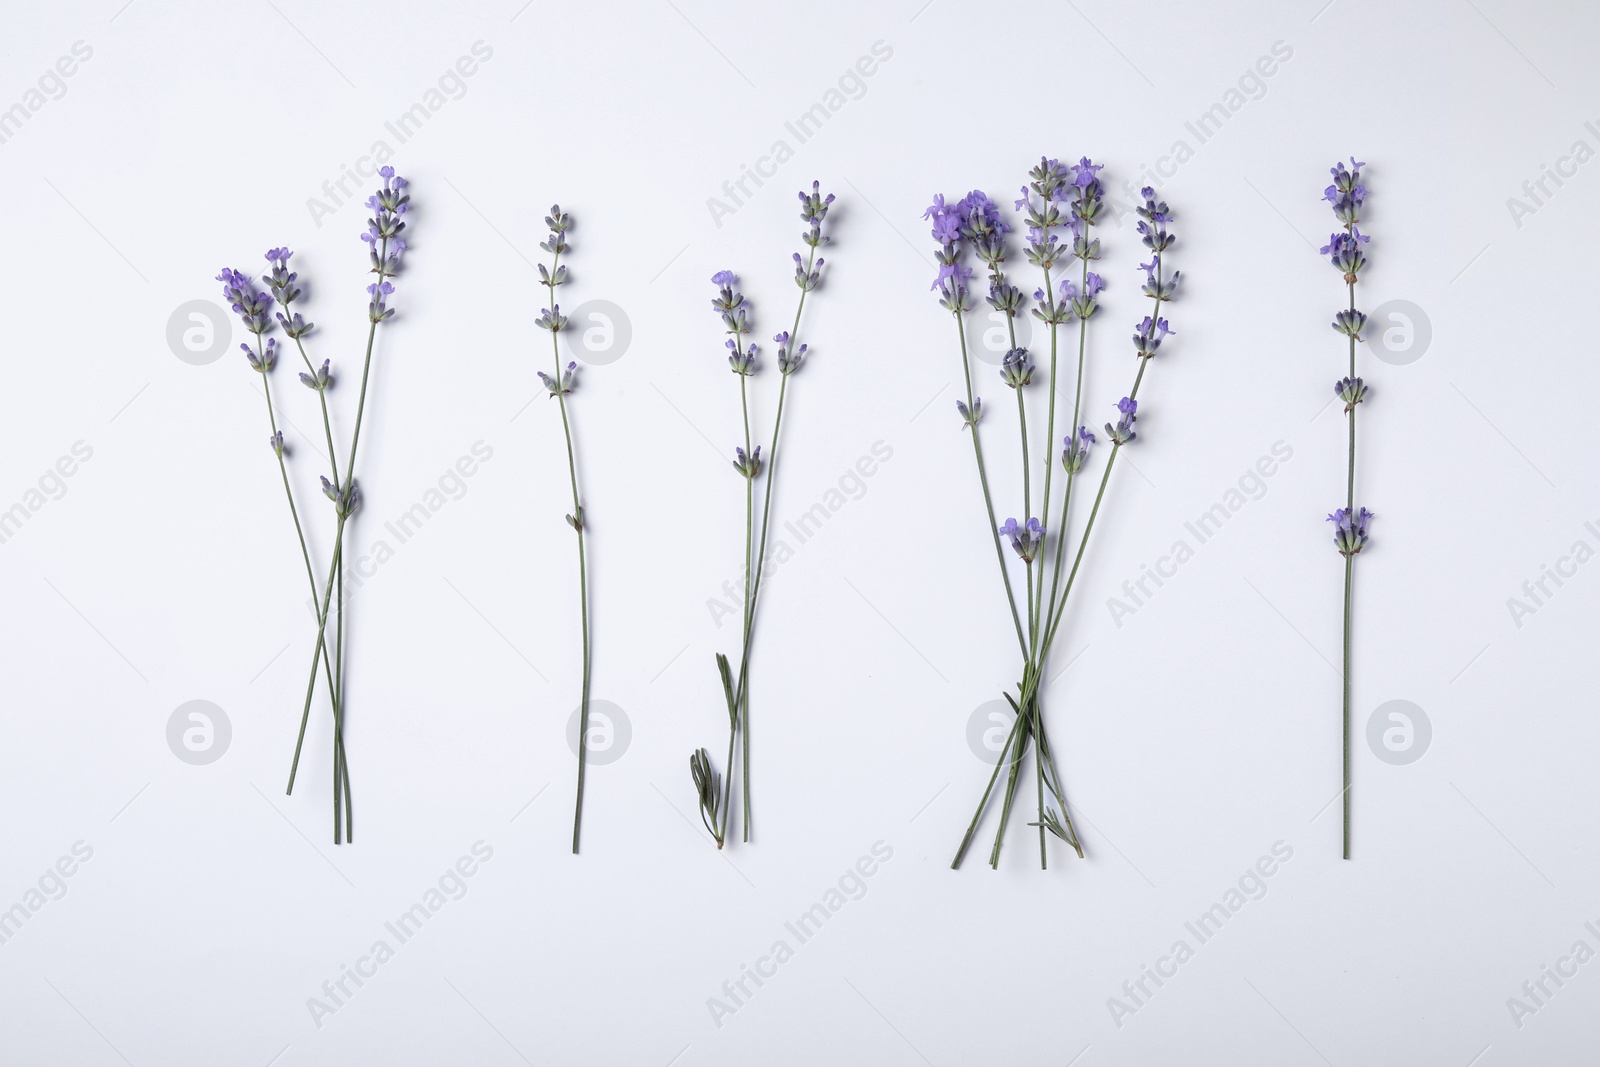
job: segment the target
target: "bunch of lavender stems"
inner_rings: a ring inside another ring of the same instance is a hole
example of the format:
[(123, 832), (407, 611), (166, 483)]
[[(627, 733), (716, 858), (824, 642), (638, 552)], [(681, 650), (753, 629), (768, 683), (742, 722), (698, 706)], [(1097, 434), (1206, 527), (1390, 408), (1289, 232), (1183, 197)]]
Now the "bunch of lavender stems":
[(1323, 191), (1342, 227), (1320, 251), (1342, 275), (1347, 287), (1347, 307), (1337, 313), (1330, 325), (1348, 339), (1349, 374), (1334, 383), (1335, 396), (1344, 402), (1348, 429), (1347, 492), (1346, 503), (1327, 517), (1335, 526), (1334, 542), (1344, 561), (1343, 665), (1342, 674), (1343, 781), (1343, 859), (1350, 859), (1351, 775), (1351, 680), (1353, 560), (1367, 542), (1372, 512), (1355, 506), (1356, 407), (1366, 399), (1367, 386), (1356, 374), (1356, 347), (1367, 317), (1355, 307), (1356, 280), (1367, 262), (1361, 247), (1370, 240), (1358, 230), (1360, 210), (1367, 195), (1360, 171), (1365, 164), (1352, 158), (1349, 170), (1339, 161), (1330, 171), (1334, 182)]
[[(1045, 284), (1034, 293), (1033, 315), (1050, 328), (1050, 390), (1039, 519), (1033, 511), (1026, 405), (1021, 391), (1032, 383), (1035, 368), (1030, 353), (1015, 343), (1015, 319), (1023, 304), (1022, 292), (1005, 275), (1007, 223), (989, 196), (977, 190), (951, 205), (940, 195), (924, 216), (932, 220), (939, 270), (933, 286), (954, 318), (960, 340), (967, 399), (956, 404), (964, 429), (970, 429), (984, 503), (1024, 665), (1017, 695), (1005, 694), (1017, 716), (951, 866), (960, 867), (1004, 767), (1008, 775), (990, 865), (996, 867), (1029, 746), (1033, 751), (1041, 867), (1047, 866), (1047, 831), (1083, 855), (1044, 724), (1040, 691), (1048, 660), (1120, 447), (1135, 439), (1137, 396), (1147, 364), (1171, 330), (1160, 311), (1175, 293), (1179, 274), (1165, 275), (1162, 256), (1175, 239), (1167, 229), (1171, 211), (1146, 187), (1138, 232), (1152, 256), (1142, 290), (1154, 300), (1150, 314), (1135, 328), (1134, 349), (1140, 365), (1131, 390), (1117, 405), (1118, 419), (1104, 428), (1113, 449), (1063, 585), (1073, 484), (1098, 438), (1080, 423), (1087, 326), (1106, 282), (1088, 266), (1100, 256), (1100, 241), (1091, 234), (1104, 206), (1104, 190), (1096, 174), (1103, 168), (1086, 158), (1071, 166), (1044, 157), (1032, 171), (1016, 205), (1028, 224), (1026, 259), (1041, 270)], [(1006, 316), (1012, 344), (1002, 363), (1001, 379), (1017, 392), (1025, 521), (997, 522), (978, 425), (984, 411), (974, 391), (963, 317), (971, 308), (968, 286), (974, 275), (964, 260), (969, 246), (988, 271), (988, 304)], [(1065, 475), (1056, 538), (1050, 539), (1046, 523), (1054, 500), (1052, 489), (1060, 331), (1070, 321), (1078, 322), (1079, 338), (1071, 433), (1064, 438), (1061, 460)], [(1001, 537), (1023, 562), (1024, 605), (1020, 611)], [(1054, 270), (1078, 260), (1078, 278), (1056, 279)], [(1052, 572), (1047, 595), (1045, 571)]]
[[(763, 575), (778, 446), (784, 413), (788, 379), (799, 369), (809, 346), (798, 341), (807, 295), (819, 286), (825, 261), (816, 251), (829, 240), (822, 227), (835, 195), (820, 193), (820, 183), (814, 181), (810, 191), (800, 191), (801, 217), (809, 228), (800, 236), (807, 247), (806, 257), (793, 253), (799, 296), (791, 328), (775, 335), (780, 379), (777, 406), (765, 461), (751, 433), (748, 382), (757, 369), (758, 345), (746, 340), (752, 329), (748, 300), (736, 289), (738, 278), (731, 270), (718, 271), (711, 280), (719, 288), (712, 304), (726, 329), (729, 367), (739, 378), (744, 444), (735, 448), (734, 469), (744, 478), (746, 487), (743, 608), (740, 660), (736, 682), (726, 654), (717, 653), (716, 661), (729, 719), (729, 740), (725, 775), (717, 774), (704, 747), (691, 754), (690, 765), (702, 820), (720, 851), (728, 840), (736, 746), (740, 752), (743, 814), (742, 841), (750, 841), (752, 823), (751, 808), (749, 725), (749, 667), (756, 610)], [(755, 511), (756, 481), (765, 466), (766, 479), (758, 524)]]
[(558, 400), (564, 435), (573, 509), (564, 519), (576, 534), (580, 593), (580, 616), (582, 663), (577, 785), (571, 852), (578, 854), (585, 778), (590, 699), (590, 670), (591, 662), (585, 550), (585, 512), (581, 502), (576, 466), (575, 449), (566, 398), (574, 389), (577, 364), (570, 361), (562, 368), (558, 334), (570, 324), (556, 300), (555, 288), (567, 281), (568, 269), (561, 261), (562, 254), (570, 249), (565, 236), (571, 228), (571, 217), (554, 204), (544, 220), (550, 232), (549, 238), (539, 246), (552, 256), (550, 266), (538, 265), (541, 282), (547, 289), (549, 306), (542, 309), (536, 325), (549, 332), (552, 341), (553, 375), (536, 372), (551, 398)]
[[(356, 422), (342, 472), (334, 444), (326, 394), (335, 382), (329, 359), (317, 367), (306, 351), (304, 338), (315, 327), (291, 306), (302, 294), (296, 283), (299, 276), (287, 268), (292, 251), (279, 247), (265, 253), (270, 268), (264, 279), (269, 292), (261, 293), (252, 278), (228, 267), (217, 276), (224, 286), (224, 297), (255, 339), (255, 347), (241, 345), (252, 368), (261, 374), (272, 433), (268, 440), (278, 463), (314, 603), (318, 604), (318, 633), (286, 792), (292, 794), (314, 694), (319, 662), (328, 687), (334, 727), (333, 789), (335, 845), (353, 840), (353, 812), (344, 739), (342, 546), (346, 523), (362, 501), (354, 470), (377, 327), (395, 314), (386, 303), (406, 245), (402, 233), (409, 204), (408, 183), (387, 166), (379, 170), (383, 185), (365, 204), (374, 214), (361, 238), (368, 243), (375, 281), (367, 287), (369, 329)], [(270, 374), (277, 361), (277, 338), (265, 337), (273, 327), (267, 313), (275, 301), (281, 308), (275, 320), (294, 345), (307, 370), (298, 375), (303, 384), (318, 394), (332, 477), (321, 476), (323, 492), (333, 502), (336, 524), (335, 546), (325, 582), (318, 584), (284, 461), (288, 451), (277, 423), (270, 388)], [(336, 585), (336, 631), (330, 663), (325, 630)]]

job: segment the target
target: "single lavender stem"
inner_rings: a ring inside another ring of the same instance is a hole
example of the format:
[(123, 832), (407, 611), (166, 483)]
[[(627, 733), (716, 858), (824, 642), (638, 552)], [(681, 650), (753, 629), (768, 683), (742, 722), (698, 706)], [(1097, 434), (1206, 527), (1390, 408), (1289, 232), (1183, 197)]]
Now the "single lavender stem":
[[(754, 576), (748, 598), (749, 615), (742, 644), (740, 673), (737, 694), (741, 701), (743, 726), (741, 732), (743, 767), (744, 841), (749, 842), (751, 818), (749, 759), (748, 665), (753, 637), (754, 616), (763, 574), (771, 504), (775, 478), (776, 446), (779, 439), (785, 405), (786, 390), (789, 372), (782, 372), (773, 430), (766, 462), (766, 484), (760, 526), (761, 534)], [(799, 350), (799, 328), (808, 289), (802, 286), (788, 343), (791, 354)], [(815, 246), (809, 246), (805, 271), (807, 275), (811, 273), (815, 260)]]
[[(578, 751), (578, 768), (571, 853), (579, 854), (583, 798), (586, 780), (586, 760), (590, 704), (591, 657), (588, 609), (585, 535), (586, 519), (582, 505), (576, 468), (575, 447), (568, 413), (565, 402), (570, 372), (564, 376), (560, 358), (559, 341), (560, 318), (555, 291), (558, 282), (564, 228), (551, 233), (552, 260), (546, 284), (550, 307), (550, 334), (552, 342), (553, 374), (551, 390), (558, 402), (562, 423), (574, 511), (568, 520), (577, 537), (580, 587), (580, 629), (582, 657)], [(552, 218), (563, 220), (558, 207), (552, 208)], [(551, 226), (565, 225), (563, 221), (556, 221)]]
[[(1053, 616), (1066, 548), (1066, 535), (1070, 501), (1076, 472), (1068, 470), (1060, 521), (1055, 564), (1050, 594), (1045, 611), (1045, 619)], [(1086, 345), (1087, 319), (1079, 319), (1080, 342), (1078, 353), (1077, 376), (1071, 434), (1077, 434), (1081, 416), (1081, 398)], [(1088, 259), (1087, 255), (1082, 258), (1081, 286), (1087, 289)], [(1054, 448), (1054, 432), (1053, 427), (1048, 444)], [(1052, 362), (1052, 392), (1054, 389), (1054, 356)], [(1040, 576), (1041, 593), (1043, 585), (1043, 571)], [(1051, 342), (1054, 348), (1054, 335)]]
[[(1351, 690), (1353, 559), (1354, 553), (1345, 556), (1342, 704), (1343, 764), (1343, 840), (1342, 859), (1350, 859), (1351, 809)], [(1356, 451), (1356, 404), (1348, 404), (1348, 422), (1347, 511), (1354, 515), (1354, 482)], [(1355, 355), (1356, 338), (1353, 333), (1349, 339), (1350, 378), (1354, 378), (1356, 366)], [(1355, 284), (1353, 280), (1347, 283), (1349, 311), (1355, 312)], [(1353, 230), (1353, 222), (1348, 228)]]
[[(1019, 645), (1025, 660), (1028, 656), (1028, 643), (1024, 636), (1016, 601), (1000, 538), (976, 422), (970, 426), (988, 521), (1010, 608)], [(957, 326), (961, 347), (969, 411), (975, 405), (970, 368), (970, 360), (959, 312), (953, 314)]]

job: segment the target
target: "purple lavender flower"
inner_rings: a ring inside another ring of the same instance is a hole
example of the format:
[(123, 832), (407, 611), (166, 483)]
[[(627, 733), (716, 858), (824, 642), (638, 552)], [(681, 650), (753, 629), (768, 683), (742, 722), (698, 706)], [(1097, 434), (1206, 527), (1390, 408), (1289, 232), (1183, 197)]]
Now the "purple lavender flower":
[(1170, 277), (1162, 278), (1159, 273), (1161, 262), (1160, 256), (1156, 255), (1149, 264), (1140, 264), (1138, 268), (1146, 271), (1147, 276), (1142, 288), (1143, 293), (1154, 298), (1158, 297), (1165, 302), (1173, 299), (1182, 271), (1174, 271)]
[(1071, 279), (1064, 279), (1060, 285), (1061, 304), (1070, 309), (1071, 313), (1081, 320), (1086, 320), (1094, 314), (1098, 308), (1096, 297), (1105, 287), (1105, 281), (1097, 274), (1089, 272), (1081, 289)]
[(982, 406), (981, 397), (975, 397), (970, 410), (966, 403), (960, 400), (956, 400), (956, 406), (963, 421), (963, 430), (975, 426), (981, 417)]
[(1039, 519), (1030, 517), (1025, 524), (1018, 524), (1014, 518), (1008, 518), (1004, 524), (999, 527), (999, 533), (1010, 540), (1012, 547), (1025, 562), (1031, 563), (1042, 547), (1045, 537), (1045, 530)]
[(1373, 515), (1367, 508), (1361, 507), (1354, 515), (1349, 509), (1340, 508), (1326, 518), (1335, 524), (1334, 542), (1341, 555), (1349, 557), (1360, 552), (1368, 540), (1368, 527)]
[(1136, 210), (1141, 219), (1137, 225), (1137, 230), (1141, 236), (1142, 243), (1158, 255), (1173, 243), (1175, 238), (1167, 231), (1166, 224), (1172, 221), (1173, 215), (1165, 201), (1157, 201), (1154, 188), (1147, 186), (1140, 190), (1145, 202)]
[[(805, 292), (813, 291), (820, 283), (821, 272), (826, 260), (818, 256), (808, 269), (807, 261), (803, 261), (801, 255), (797, 252), (792, 255), (795, 265), (795, 282)], [(820, 219), (819, 222), (819, 244), (827, 239), (820, 237)]]
[[(279, 305), (287, 309), (289, 304), (301, 295), (301, 291), (293, 285), (298, 275), (288, 270), (287, 263), (293, 252), (286, 248), (272, 248), (264, 256), (272, 266), (265, 278), (266, 284)], [(280, 321), (284, 321), (281, 313), (277, 316)]]
[(1137, 357), (1148, 359), (1157, 354), (1163, 338), (1175, 333), (1164, 318), (1153, 319), (1146, 315), (1137, 327), (1133, 340)]
[[(820, 182), (814, 181), (810, 194), (802, 190), (798, 194), (802, 207), (801, 218), (809, 224), (809, 230), (802, 235), (802, 240), (813, 249), (828, 242), (828, 238), (823, 235), (822, 227), (829, 208), (835, 199), (834, 194), (820, 195)], [(816, 265), (821, 267), (821, 260)]]
[(285, 445), (282, 431), (277, 431), (269, 437), (269, 445), (277, 456), (281, 459), (285, 453)]
[(566, 328), (571, 320), (560, 312), (559, 303), (550, 308), (542, 308), (540, 317), (536, 320), (535, 325), (553, 333), (557, 333)]
[(778, 362), (781, 374), (788, 375), (798, 369), (808, 349), (808, 345), (802, 343), (790, 353), (790, 336), (788, 331), (783, 331), (773, 337), (774, 342), (778, 345)]
[(258, 290), (253, 279), (239, 271), (224, 267), (215, 279), (223, 283), (223, 296), (235, 313), (239, 315), (247, 331), (258, 336), (267, 332), (272, 326), (266, 312), (273, 304), (273, 297)]
[(268, 337), (260, 356), (247, 344), (241, 343), (240, 348), (244, 353), (251, 368), (264, 374), (274, 368), (276, 360), (276, 339)]
[(1074, 253), (1084, 260), (1098, 258), (1099, 242), (1088, 238), (1088, 228), (1095, 224), (1103, 208), (1104, 198), (1103, 186), (1097, 176), (1104, 166), (1095, 164), (1087, 157), (1083, 157), (1074, 167), (1071, 198), (1071, 211), (1075, 236)]
[(1325, 189), (1324, 198), (1329, 201), (1336, 217), (1347, 226), (1353, 227), (1359, 220), (1359, 211), (1366, 197), (1366, 189), (1360, 180), (1360, 169), (1366, 164), (1356, 161), (1352, 155), (1350, 169), (1346, 170), (1342, 161), (1329, 170), (1335, 181)]
[(559, 380), (541, 371), (536, 371), (537, 375), (548, 390), (550, 398), (554, 398), (571, 393), (574, 387), (575, 373), (578, 365), (574, 362), (569, 362)]
[(1117, 446), (1130, 442), (1137, 437), (1134, 426), (1136, 420), (1137, 402), (1125, 396), (1116, 406), (1120, 417), (1115, 424), (1107, 423), (1105, 428), (1109, 439)]
[(1337, 397), (1345, 402), (1345, 411), (1350, 412), (1355, 405), (1364, 401), (1368, 389), (1361, 377), (1345, 377), (1335, 383), (1334, 390)]
[(396, 176), (392, 167), (384, 166), (378, 172), (384, 183), (364, 204), (374, 213), (368, 221), (368, 228), (360, 238), (371, 246), (375, 269), (379, 266), (377, 260), (382, 248), (388, 248), (386, 266), (398, 263), (398, 257), (408, 246), (401, 235), (407, 226), (403, 217), (408, 211), (410, 195), (403, 193), (409, 182)]
[(386, 298), (394, 292), (394, 286), (385, 279), (367, 286), (367, 291), (370, 297), (369, 306), (369, 321), (375, 324), (385, 321), (394, 315), (394, 310), (386, 307)]
[(304, 372), (299, 372), (299, 379), (305, 386), (319, 392), (325, 391), (331, 382), (330, 361), (325, 360), (321, 367), (317, 369), (315, 375)]
[(1362, 340), (1360, 334), (1368, 317), (1363, 313), (1353, 309), (1348, 309), (1337, 312), (1331, 325), (1337, 331), (1358, 341)]
[(357, 510), (361, 499), (359, 489), (354, 479), (350, 479), (342, 491), (325, 476), (320, 476), (322, 490), (325, 496), (335, 504), (336, 515), (342, 519), (347, 518)]
[(761, 447), (757, 444), (748, 456), (743, 447), (735, 447), (736, 459), (732, 462), (735, 469), (748, 479), (752, 479), (759, 474), (761, 467)]
[(922, 216), (933, 221), (932, 235), (940, 247), (935, 252), (938, 270), (931, 289), (940, 292), (940, 304), (958, 315), (968, 310), (968, 285), (974, 273), (963, 262), (963, 228), (966, 199), (954, 205), (947, 203), (943, 194), (936, 194), (932, 204)]
[(1085, 426), (1080, 426), (1076, 435), (1068, 435), (1063, 442), (1064, 450), (1062, 456), (1063, 466), (1069, 474), (1076, 474), (1081, 470), (1087, 459), (1092, 446), (1096, 443), (1096, 436)]
[(1015, 389), (1030, 384), (1034, 368), (1029, 352), (1025, 347), (1009, 349), (1003, 356), (1001, 372), (1002, 380), (1009, 386)]
[(733, 353), (729, 356), (729, 363), (734, 373), (747, 376), (754, 372), (756, 365), (758, 346), (752, 343), (742, 348), (734, 339), (730, 338), (725, 344)]
[(1360, 233), (1359, 229), (1353, 226), (1348, 232), (1335, 232), (1331, 234), (1329, 243), (1320, 249), (1321, 253), (1328, 256), (1332, 265), (1343, 274), (1347, 283), (1353, 284), (1360, 272), (1366, 266), (1366, 259), (1359, 246), (1368, 242), (1370, 238)]

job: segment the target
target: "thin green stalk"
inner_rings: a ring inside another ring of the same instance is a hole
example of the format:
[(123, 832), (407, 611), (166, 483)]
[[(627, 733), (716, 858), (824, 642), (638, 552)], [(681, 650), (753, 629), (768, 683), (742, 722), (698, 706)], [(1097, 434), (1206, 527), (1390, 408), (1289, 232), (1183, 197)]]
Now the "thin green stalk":
[(990, 779), (951, 864), (951, 869), (958, 869), (973, 839), (980, 820), (997, 781), (1001, 768), (1005, 763), (1008, 752), (1017, 741), (1019, 732), (1023, 725), (1021, 716), (1019, 714), (1014, 720), (1006, 741), (997, 757)]
[[(577, 536), (580, 586), (580, 615), (582, 666), (577, 780), (572, 842), (572, 854), (579, 854), (582, 808), (586, 777), (586, 759), (590, 704), (591, 657), (587, 589), (585, 533), (586, 519), (581, 501), (575, 458), (575, 448), (565, 398), (566, 393), (559, 349), (559, 330), (551, 329), (553, 368), (555, 394), (560, 412), (565, 442), (573, 506), (570, 522)], [(555, 288), (559, 267), (560, 247), (552, 253), (552, 261), (546, 286), (553, 315), (556, 308)]]
[[(346, 490), (354, 481), (355, 462), (369, 383), (371, 361), (378, 322), (371, 322), (366, 346), (357, 413), (345, 469), (347, 475)], [(321, 654), (325, 645), (325, 631), (329, 604), (335, 583), (342, 586), (342, 548), (347, 516), (340, 515), (336, 532), (336, 545), (319, 621), (316, 653)], [(335, 767), (344, 767), (346, 758), (343, 754), (343, 701), (335, 701)], [(290, 778), (291, 791), (309, 714), (310, 692), (309, 687)], [(377, 284), (381, 287), (388, 276), (387, 238), (383, 237), (378, 254)], [(346, 801), (346, 825), (352, 823), (347, 775), (344, 786)], [(337, 675), (342, 679), (342, 661)], [(342, 610), (342, 587), (340, 600)]]
[[(299, 517), (286, 471), (286, 466), (280, 452), (277, 456), (281, 476), (296, 532), (314, 602), (318, 594), (318, 589)], [(275, 413), (270, 396), (270, 384), (267, 373), (263, 372), (262, 376), (267, 409), (269, 414), (269, 423), (275, 439), (278, 432), (275, 419)], [(330, 693), (335, 693), (332, 669), (324, 649), (321, 660), (328, 682)], [(260, 335), (257, 339), (257, 360), (262, 358)], [(314, 657), (312, 679), (314, 685), (316, 661)], [(337, 702), (337, 694), (333, 699)]]
[[(984, 498), (987, 517), (1013, 620), (1016, 634), (1024, 658), (1028, 659), (1028, 644), (1024, 634), (1001, 541), (976, 422), (970, 425), (978, 470)], [(957, 326), (961, 349), (966, 388), (968, 411), (972, 410), (975, 404), (970, 367), (970, 359), (960, 315), (958, 311), (952, 315)]]
[[(1351, 693), (1353, 554), (1345, 556), (1342, 703), (1343, 760), (1343, 859), (1350, 859), (1351, 783)], [(1354, 484), (1357, 428), (1355, 403), (1348, 406), (1347, 512), (1354, 522)], [(1354, 379), (1356, 370), (1356, 337), (1352, 334), (1349, 339), (1349, 375)], [(1355, 311), (1355, 282), (1352, 275), (1347, 284), (1349, 310)]]

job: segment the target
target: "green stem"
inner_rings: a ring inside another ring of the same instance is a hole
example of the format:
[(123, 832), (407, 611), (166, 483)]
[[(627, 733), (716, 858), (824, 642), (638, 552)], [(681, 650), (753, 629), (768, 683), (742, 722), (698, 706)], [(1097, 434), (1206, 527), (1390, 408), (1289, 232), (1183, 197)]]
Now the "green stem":
[[(1345, 556), (1342, 703), (1343, 754), (1343, 859), (1350, 859), (1351, 813), (1351, 693), (1353, 554)], [(1349, 404), (1348, 417), (1347, 511), (1351, 521), (1355, 522), (1354, 484), (1357, 428), (1355, 404)], [(1349, 376), (1354, 378), (1356, 370), (1356, 336), (1349, 337)], [(1347, 281), (1349, 310), (1355, 311), (1355, 280)]]
[[(982, 488), (989, 528), (993, 541), (1020, 649), (1026, 661), (1028, 657), (1028, 644), (1024, 635), (1016, 600), (1000, 537), (976, 421), (969, 425), (974, 446), (975, 458)], [(970, 358), (959, 311), (952, 314), (956, 324), (960, 341), (966, 389), (968, 411), (973, 410), (975, 403), (970, 366)]]
[[(587, 519), (582, 506), (576, 469), (575, 450), (569, 415), (565, 403), (565, 388), (559, 348), (559, 330), (551, 329), (555, 392), (562, 421), (573, 507), (571, 522), (577, 537), (580, 586), (580, 620), (582, 659), (578, 753), (578, 768), (571, 853), (579, 854), (582, 810), (586, 776), (586, 759), (590, 705), (591, 659), (587, 588), (585, 530)], [(553, 252), (547, 287), (552, 315), (556, 313), (557, 303), (555, 293), (560, 254), (558, 250)]]
[[(347, 479), (345, 489), (354, 482), (355, 463), (369, 382), (371, 361), (378, 322), (371, 322), (365, 351), (357, 414), (345, 468)], [(342, 548), (347, 516), (341, 515), (337, 524), (336, 545), (319, 620), (316, 653), (321, 654), (325, 647), (325, 631), (329, 604), (335, 583), (340, 585), (340, 603), (342, 615)], [(347, 827), (353, 825), (353, 814), (350, 807), (347, 765), (343, 740), (343, 701), (335, 700), (335, 758), (336, 774), (342, 774), (345, 799), (345, 822)], [(309, 714), (310, 692), (309, 686), (290, 777), (291, 791)], [(381, 287), (389, 276), (387, 250), (388, 239), (383, 238), (377, 256), (377, 285)], [(342, 685), (342, 658), (337, 674)]]

